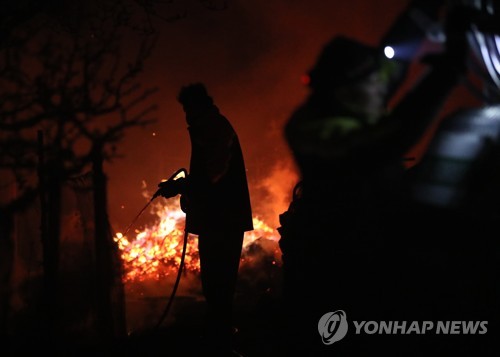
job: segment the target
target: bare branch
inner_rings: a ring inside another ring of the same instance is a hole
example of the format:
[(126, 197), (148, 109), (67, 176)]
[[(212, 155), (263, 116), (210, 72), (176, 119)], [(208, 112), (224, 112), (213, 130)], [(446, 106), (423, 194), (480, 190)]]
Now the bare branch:
[(147, 89), (139, 96), (126, 105), (124, 106), (124, 110), (127, 111), (131, 110), (131, 109), (140, 104), (144, 102), (144, 100), (145, 100), (158, 91), (158, 88), (154, 87), (156, 88), (151, 88)]

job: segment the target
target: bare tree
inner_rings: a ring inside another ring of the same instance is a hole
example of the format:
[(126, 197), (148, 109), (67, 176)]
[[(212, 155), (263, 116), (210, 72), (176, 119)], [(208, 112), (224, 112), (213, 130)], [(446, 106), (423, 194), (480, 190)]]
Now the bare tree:
[[(43, 303), (49, 316), (53, 314), (57, 295), (62, 186), (67, 179), (91, 169), (93, 173), (96, 267), (103, 274), (98, 274), (98, 312), (104, 332), (113, 333), (114, 328), (111, 324), (109, 300), (109, 283), (113, 274), (111, 260), (113, 245), (109, 232), (106, 199), (106, 179), (102, 163), (118, 156), (117, 145), (128, 129), (145, 126), (153, 122), (156, 105), (148, 103), (157, 88), (143, 88), (138, 78), (155, 42), (154, 36), (136, 35), (141, 37), (134, 48), (123, 49), (122, 30), (114, 24), (103, 21), (99, 27), (94, 20), (91, 27), (87, 21), (76, 31), (56, 31), (42, 27), (37, 23), (14, 30), (10, 35), (10, 43), (0, 51), (0, 148), (0, 170), (16, 184), (16, 196), (2, 205), (1, 211), (11, 218), (16, 207), (33, 199), (38, 191), (46, 212), (42, 217), (42, 237), (45, 291)], [(7, 220), (2, 224), (6, 248), (12, 224)], [(10, 270), (6, 268), (6, 279)], [(44, 160), (40, 163), (41, 152)]]
[[(5, 191), (5, 187), (15, 187), (0, 202), (0, 246), (2, 253), (0, 277), (3, 288), (0, 292), (0, 333), (6, 328), (9, 294), (8, 288), (13, 258), (13, 247), (11, 239), (14, 216), (38, 199), (42, 210), (40, 226), (43, 257), (45, 296), (43, 302), (50, 316), (57, 293), (62, 186), (66, 180), (91, 169), (93, 186), (96, 265), (103, 273), (97, 283), (100, 289), (98, 309), (104, 334), (111, 333), (114, 328), (110, 317), (109, 286), (115, 272), (110, 258), (114, 246), (110, 240), (107, 212), (106, 176), (102, 164), (119, 156), (118, 144), (128, 130), (137, 127), (143, 127), (153, 122), (156, 106), (150, 101), (157, 88), (142, 88), (139, 76), (154, 46), (157, 23), (177, 21), (185, 17), (191, 9), (214, 11), (226, 10), (229, 1), (221, 0), (93, 0), (82, 2), (54, 0), (40, 1), (32, 0), (0, 1), (0, 125), (0, 190)], [(125, 49), (123, 38), (129, 36), (140, 37), (139, 41), (128, 41)]]

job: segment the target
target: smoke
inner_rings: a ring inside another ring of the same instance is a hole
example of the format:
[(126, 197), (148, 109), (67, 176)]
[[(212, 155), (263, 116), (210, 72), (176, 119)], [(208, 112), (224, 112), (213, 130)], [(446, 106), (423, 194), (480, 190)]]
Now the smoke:
[(272, 166), (267, 175), (263, 174), (260, 180), (256, 182), (252, 191), (256, 197), (253, 197), (253, 209), (256, 215), (262, 217), (268, 225), (276, 229), (279, 225), (279, 214), (286, 211), (291, 201), (292, 193), (294, 187), (297, 183), (299, 178), (295, 166), (291, 160), (283, 160), (277, 162)]

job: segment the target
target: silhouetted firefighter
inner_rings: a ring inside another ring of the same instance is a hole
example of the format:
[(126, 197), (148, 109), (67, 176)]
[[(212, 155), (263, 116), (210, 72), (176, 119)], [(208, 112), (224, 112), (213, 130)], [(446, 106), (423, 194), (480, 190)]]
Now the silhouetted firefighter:
[[(447, 40), (443, 53), (424, 57), (429, 69), (406, 95), (389, 111), (387, 106), (404, 78), (409, 62), (415, 58), (418, 45), (407, 56), (408, 61), (390, 60), (383, 55), (382, 48), (371, 47), (347, 36), (338, 35), (325, 45), (309, 75), (310, 96), (292, 115), (285, 127), (285, 135), (300, 170), (302, 188), (299, 201), (294, 202), (290, 212), (281, 216), (282, 221), (280, 246), (283, 252), (286, 297), (291, 318), (293, 350), (313, 351), (317, 355), (333, 353), (331, 347), (322, 343), (318, 331), (318, 322), (324, 313), (344, 309), (349, 321), (384, 320), (419, 319), (420, 315), (406, 314), (405, 308), (416, 314), (416, 306), (405, 306), (411, 301), (403, 301), (398, 294), (404, 287), (398, 279), (405, 279), (404, 256), (414, 242), (404, 241), (405, 228), (400, 228), (404, 215), (400, 212), (407, 199), (405, 155), (420, 139), (434, 121), (448, 96), (466, 74), (465, 62), (467, 51), (465, 28), (460, 20), (461, 12), (450, 11), (446, 22)], [(369, 341), (352, 332), (335, 346), (334, 351), (358, 355), (375, 352), (379, 346), (386, 354), (397, 350), (402, 346), (379, 335)], [(413, 1), (408, 8), (409, 12), (417, 10), (436, 17), (440, 6), (424, 1)], [(392, 34), (404, 29), (405, 22), (397, 22)], [(408, 18), (408, 10), (399, 19)], [(392, 38), (390, 32), (384, 40)]]
[(253, 229), (252, 214), (243, 155), (237, 135), (230, 123), (219, 111), (202, 82), (184, 86), (177, 97), (185, 112), (192, 148), (189, 175), (185, 178), (167, 181), (160, 185), (159, 195), (168, 198), (182, 193), (181, 204), (186, 213), (186, 231), (198, 235), (202, 287), (207, 304), (207, 324), (208, 342), (214, 345), (218, 353), (229, 353), (231, 349), (233, 296), (234, 296), (244, 233)]

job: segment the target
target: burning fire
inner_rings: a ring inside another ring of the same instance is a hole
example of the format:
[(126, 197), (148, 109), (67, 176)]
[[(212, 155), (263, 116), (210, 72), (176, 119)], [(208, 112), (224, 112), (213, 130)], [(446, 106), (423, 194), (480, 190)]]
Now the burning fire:
[[(151, 211), (156, 216), (155, 223), (141, 230), (135, 229), (135, 237), (128, 237), (118, 232), (114, 239), (120, 251), (124, 267), (124, 282), (129, 282), (151, 280), (158, 280), (165, 276), (177, 273), (181, 259), (183, 245), (185, 216), (184, 212), (180, 209), (179, 198), (174, 198), (158, 203), (153, 201)], [(241, 262), (242, 265), (251, 264), (254, 259), (251, 253), (256, 251), (255, 246), (259, 247), (260, 252), (264, 251), (273, 264), (281, 264), (280, 255), (278, 244), (279, 236), (277, 232), (258, 217), (253, 217), (254, 230), (245, 233)], [(189, 234), (184, 265), (184, 272), (199, 274), (200, 265), (197, 247), (197, 237)]]

